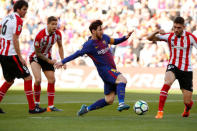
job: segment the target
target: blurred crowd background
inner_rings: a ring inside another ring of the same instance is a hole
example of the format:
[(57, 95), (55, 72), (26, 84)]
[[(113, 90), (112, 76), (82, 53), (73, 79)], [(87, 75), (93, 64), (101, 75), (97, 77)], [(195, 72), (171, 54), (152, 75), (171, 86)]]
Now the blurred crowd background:
[[(82, 45), (87, 39), (90, 34), (89, 30), (89, 26), (92, 21), (98, 19), (103, 21), (104, 32), (113, 38), (117, 38), (127, 34), (130, 30), (135, 30), (131, 38), (130, 38), (125, 42), (117, 46), (111, 46), (112, 51), (114, 54), (114, 58), (117, 65), (121, 67), (127, 66), (136, 67), (165, 67), (168, 62), (169, 52), (167, 44), (164, 42), (152, 43), (146, 39), (147, 35), (158, 28), (163, 29), (167, 32), (170, 32), (172, 28), (174, 18), (179, 15), (185, 18), (186, 22), (186, 30), (197, 36), (197, 0), (27, 0), (29, 4), (28, 12), (24, 20), (23, 30), (20, 38), (20, 42), (23, 55), (27, 59), (30, 48), (33, 44), (34, 38), (37, 32), (41, 29), (46, 27), (47, 17), (54, 15), (59, 18), (58, 29), (62, 32), (65, 57), (73, 53), (77, 50), (81, 48)], [(0, 20), (8, 14), (12, 12), (13, 4), (15, 0), (0, 0)], [(91, 66), (93, 65), (89, 57), (81, 57), (68, 64), (74, 65), (86, 65)], [(197, 50), (193, 48), (192, 60), (193, 66), (197, 68)], [(59, 59), (56, 45), (53, 49), (53, 58)]]

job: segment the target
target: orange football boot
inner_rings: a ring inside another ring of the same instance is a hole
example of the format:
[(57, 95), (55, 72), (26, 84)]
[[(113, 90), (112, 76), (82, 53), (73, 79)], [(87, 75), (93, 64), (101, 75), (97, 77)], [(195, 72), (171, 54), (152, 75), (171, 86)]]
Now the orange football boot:
[(163, 111), (158, 111), (156, 116), (154, 117), (157, 119), (162, 119), (163, 117)]

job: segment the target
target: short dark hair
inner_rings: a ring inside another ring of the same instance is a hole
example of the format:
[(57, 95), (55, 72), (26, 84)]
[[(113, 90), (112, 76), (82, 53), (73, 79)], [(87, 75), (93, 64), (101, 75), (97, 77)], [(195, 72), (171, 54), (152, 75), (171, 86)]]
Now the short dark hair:
[(180, 24), (184, 25), (185, 21), (183, 17), (178, 16), (178, 17), (175, 18), (174, 23), (179, 24)]
[(20, 9), (25, 6), (26, 7), (28, 8), (28, 3), (26, 1), (22, 0), (17, 0), (19, 1), (15, 1), (17, 2), (15, 3), (13, 8), (15, 13), (17, 10), (18, 9)]
[(96, 20), (92, 22), (89, 27), (90, 32), (92, 33), (92, 30), (95, 30), (99, 27), (97, 26), (100, 26), (102, 25), (102, 21), (100, 20)]
[(54, 16), (50, 16), (49, 18), (48, 16), (47, 23), (47, 24), (51, 23), (53, 21), (57, 21), (57, 18)]

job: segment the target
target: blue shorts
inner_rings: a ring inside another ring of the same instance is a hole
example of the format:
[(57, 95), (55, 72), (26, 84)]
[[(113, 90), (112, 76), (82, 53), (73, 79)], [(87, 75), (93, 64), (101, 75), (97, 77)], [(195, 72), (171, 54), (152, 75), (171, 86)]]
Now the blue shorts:
[(101, 77), (104, 82), (104, 94), (107, 95), (112, 92), (114, 91), (116, 94), (116, 88), (117, 84), (115, 82), (118, 76), (118, 75), (122, 74), (115, 69), (103, 69), (105, 70), (101, 70), (103, 71), (99, 73)]

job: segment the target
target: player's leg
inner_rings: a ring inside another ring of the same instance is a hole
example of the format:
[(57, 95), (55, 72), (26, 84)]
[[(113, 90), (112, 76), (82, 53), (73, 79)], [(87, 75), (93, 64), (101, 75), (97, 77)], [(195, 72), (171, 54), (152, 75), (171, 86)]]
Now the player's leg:
[(98, 100), (94, 103), (89, 106), (83, 105), (82, 104), (81, 108), (77, 114), (78, 116), (82, 116), (83, 115), (89, 111), (96, 110), (104, 107), (108, 105), (113, 104), (115, 97), (116, 85), (105, 82), (104, 83), (104, 90), (105, 98), (100, 99)]
[(32, 77), (33, 76), (29, 75), (25, 77), (24, 78), (24, 88), (27, 99), (29, 106), (29, 113), (33, 114), (45, 112), (47, 110), (45, 108), (35, 107), (34, 98), (33, 98), (32, 83)]
[(183, 117), (188, 117), (190, 113), (190, 109), (191, 109), (193, 104), (192, 97), (192, 91), (187, 91), (189, 90), (182, 89), (183, 97), (184, 102), (185, 106), (184, 112), (182, 114)]
[(41, 68), (40, 64), (36, 63), (38, 62), (33, 61), (32, 63), (31, 61), (31, 67), (34, 77), (35, 80), (34, 85), (34, 91), (35, 103), (37, 107), (39, 107), (40, 101), (41, 86)]
[[(0, 61), (3, 73), (4, 79), (5, 77), (5, 82), (3, 84), (0, 88), (0, 103), (3, 99), (3, 98), (8, 90), (12, 85), (14, 83), (15, 75), (13, 74), (13, 70), (11, 70), (12, 68), (12, 62), (11, 64), (12, 59), (9, 58), (11, 57), (5, 56), (1, 56), (0, 54)], [(6, 113), (1, 109), (0, 109), (0, 113)]]
[(97, 101), (91, 105), (87, 107), (88, 111), (90, 111), (102, 108), (103, 107), (108, 105), (113, 104), (115, 97), (115, 92), (110, 92), (109, 94), (105, 95), (105, 98), (103, 98)]
[(46, 70), (48, 71), (44, 71), (44, 73), (48, 81), (47, 93), (48, 95), (48, 105), (47, 112), (56, 111), (64, 111), (61, 109), (59, 109), (54, 106), (55, 89), (55, 74), (53, 70)]
[(32, 77), (33, 76), (29, 75), (25, 77), (24, 78), (24, 89), (28, 102), (29, 106), (29, 110), (34, 110), (35, 109), (35, 105), (33, 97), (32, 84)]
[(14, 82), (14, 80), (9, 82), (7, 81), (6, 80), (0, 88), (0, 102), (1, 102), (8, 89), (9, 89)]
[(167, 71), (165, 74), (165, 81), (163, 86), (160, 92), (159, 103), (157, 115), (154, 117), (158, 119), (163, 118), (163, 110), (165, 103), (166, 100), (168, 95), (168, 92), (171, 86), (176, 79), (175, 74), (171, 71)]
[(32, 83), (32, 77), (27, 66), (23, 65), (19, 59), (18, 56), (12, 56), (13, 62), (13, 68), (15, 71), (15, 76), (18, 78), (23, 78), (24, 80), (24, 89), (27, 99), (29, 106), (29, 113), (33, 113), (31, 114), (37, 113), (41, 113), (45, 111), (46, 111), (46, 109), (38, 108), (35, 107), (34, 98), (33, 99)]
[[(14, 80), (9, 82), (7, 81), (6, 80), (0, 88), (0, 102), (1, 102), (7, 91), (11, 86), (14, 82)], [(0, 109), (0, 113), (5, 113), (1, 108)]]
[(183, 117), (188, 117), (190, 114), (190, 110), (192, 107), (193, 103), (192, 99), (193, 87), (193, 73), (191, 72), (182, 72), (182, 74), (179, 80), (180, 87), (182, 91), (183, 97), (184, 102), (185, 106), (184, 112), (182, 114)]
[(117, 85), (117, 90), (116, 90), (119, 102), (119, 105), (117, 109), (118, 111), (127, 110), (131, 107), (130, 106), (125, 104), (124, 100), (125, 98), (125, 90), (127, 82), (126, 78), (121, 74), (119, 74), (115, 82)]

